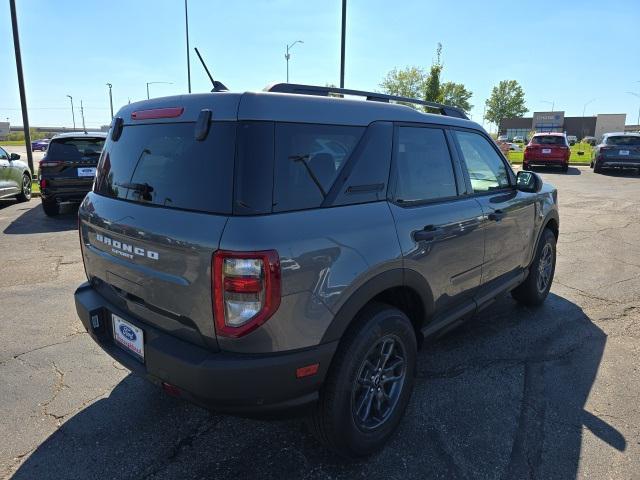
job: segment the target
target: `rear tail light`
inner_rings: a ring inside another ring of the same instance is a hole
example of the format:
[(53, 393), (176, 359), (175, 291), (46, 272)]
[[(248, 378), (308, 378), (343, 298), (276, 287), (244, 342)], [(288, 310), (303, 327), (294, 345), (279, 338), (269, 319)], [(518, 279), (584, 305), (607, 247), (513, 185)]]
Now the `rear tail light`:
[(40, 182), (40, 190), (43, 190), (47, 187), (47, 183), (46, 179), (41, 179)]
[(45, 167), (53, 167), (61, 165), (64, 162), (60, 161), (51, 161), (43, 160), (39, 162), (39, 166), (40, 168)]
[(218, 335), (229, 337), (239, 337), (245, 335), (254, 330), (264, 323), (273, 315), (280, 305), (281, 293), (280, 283), (281, 279), (279, 257), (275, 250), (255, 252), (243, 252), (217, 251), (213, 258), (213, 288), (214, 310), (216, 330)]

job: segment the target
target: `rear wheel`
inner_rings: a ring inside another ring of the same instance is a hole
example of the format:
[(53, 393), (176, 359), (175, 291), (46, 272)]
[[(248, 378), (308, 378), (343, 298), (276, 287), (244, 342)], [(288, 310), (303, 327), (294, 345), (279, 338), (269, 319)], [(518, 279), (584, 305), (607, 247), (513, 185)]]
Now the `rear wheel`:
[(42, 206), (44, 211), (47, 216), (56, 216), (59, 214), (60, 210), (59, 204), (57, 202), (49, 200), (42, 200)]
[(396, 308), (383, 304), (374, 303), (366, 307), (358, 316), (353, 326), (344, 337), (333, 361), (320, 395), (320, 399), (309, 421), (310, 429), (319, 441), (340, 456), (351, 458), (366, 456), (381, 448), (389, 439), (401, 421), (412, 391), (414, 379), (417, 345), (413, 326), (405, 314)]
[(566, 172), (567, 174), (569, 167), (568, 165), (564, 165), (562, 168), (562, 170), (565, 174)]
[(595, 160), (593, 170), (594, 168), (594, 173), (602, 173), (602, 168), (597, 161), (596, 162)]
[(554, 275), (556, 260), (556, 237), (550, 229), (545, 228), (541, 236), (534, 259), (529, 269), (529, 273), (524, 282), (511, 292), (514, 299), (523, 304), (531, 306), (539, 305), (544, 302), (550, 290)]
[(20, 202), (25, 202), (31, 200), (31, 192), (32, 184), (31, 179), (28, 174), (24, 174), (22, 180), (21, 193), (17, 195), (17, 200)]
[(531, 171), (529, 170), (531, 170), (531, 166), (529, 164), (525, 163), (523, 163), (523, 170)]

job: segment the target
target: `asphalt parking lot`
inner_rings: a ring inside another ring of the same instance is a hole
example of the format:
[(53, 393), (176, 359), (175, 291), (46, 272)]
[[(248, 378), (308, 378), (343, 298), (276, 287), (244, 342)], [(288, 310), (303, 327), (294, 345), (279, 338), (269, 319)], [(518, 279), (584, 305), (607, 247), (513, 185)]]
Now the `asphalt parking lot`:
[(556, 277), (549, 300), (539, 309), (524, 308), (505, 296), (470, 322), (436, 342), (425, 345), (419, 356), (417, 382), (409, 409), (398, 433), (382, 452), (362, 462), (344, 463), (324, 452), (310, 436), (300, 420), (262, 421), (219, 416), (169, 397), (134, 376), (100, 350), (87, 336), (74, 312), (73, 291), (84, 279), (73, 209), (54, 219), (45, 217), (36, 199), (26, 204), (0, 200), (0, 433), (0, 477), (31, 478), (340, 478), (478, 478), (541, 479), (604, 478), (629, 479), (640, 478), (640, 176), (634, 173), (595, 175), (587, 167), (571, 168), (567, 175), (546, 170), (541, 176), (558, 187), (561, 217)]

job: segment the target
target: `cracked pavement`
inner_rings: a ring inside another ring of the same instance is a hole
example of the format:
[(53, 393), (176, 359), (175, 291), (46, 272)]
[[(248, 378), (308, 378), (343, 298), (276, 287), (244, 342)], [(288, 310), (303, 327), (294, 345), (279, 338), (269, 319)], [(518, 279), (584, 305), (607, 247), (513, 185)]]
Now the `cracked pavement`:
[(509, 296), (500, 299), (472, 320), (439, 340), (427, 343), (419, 354), (416, 383), (412, 400), (397, 435), (382, 452), (362, 462), (345, 463), (325, 453), (311, 437), (300, 419), (262, 421), (217, 415), (169, 397), (130, 373), (100, 350), (87, 336), (75, 314), (72, 293), (84, 279), (73, 210), (53, 220), (45, 217), (36, 200), (26, 205), (0, 200), (0, 432), (0, 477), (29, 478), (303, 478), (307, 479), (394, 478), (471, 478), (504, 479), (639, 478), (640, 460), (640, 176), (632, 174), (595, 175), (587, 168), (571, 168), (568, 176), (548, 170), (540, 174), (558, 187), (561, 217), (556, 276), (550, 297), (541, 309), (519, 307)]

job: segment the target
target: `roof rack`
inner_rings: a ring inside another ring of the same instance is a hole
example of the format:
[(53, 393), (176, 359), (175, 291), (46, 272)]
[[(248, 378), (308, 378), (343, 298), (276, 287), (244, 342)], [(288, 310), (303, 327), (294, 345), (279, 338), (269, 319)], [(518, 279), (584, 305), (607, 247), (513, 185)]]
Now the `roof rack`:
[(414, 98), (391, 95), (374, 92), (361, 91), (328, 86), (319, 86), (283, 83), (276, 83), (266, 87), (263, 91), (270, 92), (308, 95), (325, 96), (332, 94), (347, 95), (364, 97), (369, 101), (374, 101), (390, 103), (391, 101), (409, 103), (425, 106), (431, 109), (437, 110), (441, 115), (466, 119), (468, 118), (464, 111), (456, 107), (444, 105), (439, 103), (426, 101)]

